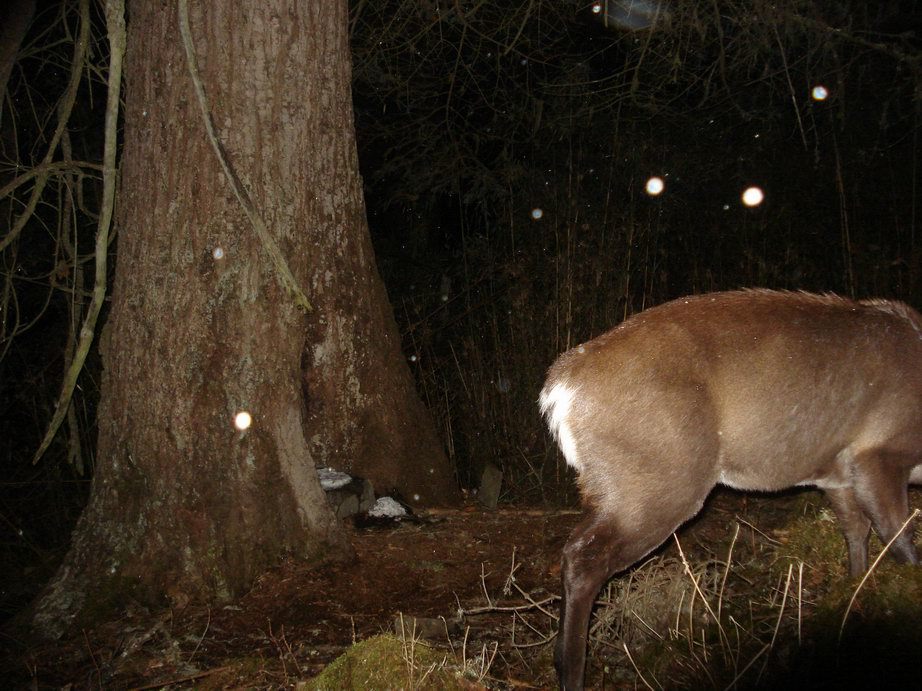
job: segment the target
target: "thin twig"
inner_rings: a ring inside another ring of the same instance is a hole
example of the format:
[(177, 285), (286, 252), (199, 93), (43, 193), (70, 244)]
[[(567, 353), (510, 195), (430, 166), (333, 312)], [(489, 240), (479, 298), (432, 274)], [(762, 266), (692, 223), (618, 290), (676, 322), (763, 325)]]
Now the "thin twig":
[(179, 685), (225, 671), (233, 668), (229, 665), (226, 665), (184, 676), (160, 681), (145, 685), (136, 687), (131, 687), (129, 691), (146, 691), (153, 689), (166, 688)]
[(771, 543), (775, 545), (781, 545), (781, 542), (772, 538), (764, 532), (755, 526), (738, 515), (735, 515), (734, 518), (739, 522), (745, 525)]
[(186, 664), (190, 663), (199, 649), (210, 627), (211, 617), (211, 610), (209, 606), (208, 611), (208, 616), (205, 628), (194, 649), (187, 659)]
[(734, 687), (738, 681), (766, 651), (770, 648), (770, 644), (765, 644), (743, 669), (726, 685), (725, 689), (729, 689)]
[(645, 678), (633, 659), (626, 643), (622, 643), (623, 648), (640, 681), (649, 689), (652, 691), (655, 691), (653, 686), (651, 686), (649, 682), (647, 682)]
[[(91, 21), (89, 0), (80, 0), (80, 32), (74, 43), (75, 48), (70, 68), (70, 80), (57, 109), (58, 119), (56, 127), (49, 141), (45, 156), (37, 168), (40, 172), (36, 177), (33, 189), (25, 208), (17, 218), (10, 231), (4, 238), (0, 239), (0, 253), (15, 240), (31, 217), (38, 204), (50, 176), (49, 166), (61, 140), (73, 109), (82, 77), (85, 58), (88, 50)], [(110, 55), (110, 65), (109, 84), (113, 83), (112, 70), (117, 60), (118, 73), (115, 80), (120, 81), (121, 69), (121, 56)], [(110, 42), (113, 40), (110, 26)], [(106, 119), (108, 124), (109, 110), (107, 111)]]
[(683, 551), (679, 540), (677, 534), (673, 533), (674, 539), (677, 545), (681, 561), (687, 574), (691, 580), (695, 590), (702, 600), (706, 608), (716, 624), (719, 632), (724, 643), (729, 647), (729, 641), (721, 622), (712, 608), (704, 594), (701, 590), (697, 579), (693, 573)]
[(503, 606), (492, 604), (488, 606), (462, 610), (464, 616), (471, 616), (480, 614), (500, 612), (518, 612), (538, 609), (545, 613), (547, 613), (542, 606), (560, 599), (560, 596), (550, 596), (540, 601), (531, 601), (527, 604), (523, 605), (517, 605)]
[(838, 636), (838, 641), (840, 644), (847, 619), (858, 594), (883, 557), (888, 551), (897, 538), (901, 536), (906, 527), (913, 521), (916, 516), (920, 513), (920, 509), (915, 509), (912, 513), (906, 520), (895, 534), (888, 542), (866, 572), (856, 588), (848, 604), (842, 620)]
[[(783, 593), (783, 597), (779, 609), (778, 615), (771, 640), (769, 644), (769, 650), (773, 649), (780, 628), (788, 594), (792, 575), (793, 565), (789, 564), (785, 587)], [(756, 681), (757, 686), (765, 670), (770, 658), (766, 657)]]

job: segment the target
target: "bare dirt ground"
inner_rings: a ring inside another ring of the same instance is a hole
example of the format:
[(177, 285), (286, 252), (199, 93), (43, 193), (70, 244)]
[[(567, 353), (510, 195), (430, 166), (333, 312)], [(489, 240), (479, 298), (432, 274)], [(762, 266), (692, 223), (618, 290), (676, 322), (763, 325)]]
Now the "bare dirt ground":
[[(54, 645), (33, 646), (22, 640), (3, 640), (6, 650), (0, 671), (7, 680), (35, 688), (153, 688), (173, 684), (198, 687), (285, 686), (315, 675), (352, 643), (393, 628), (396, 616), (455, 619), (460, 609), (486, 606), (486, 593), (500, 599), (515, 558), (517, 585), (540, 599), (558, 593), (559, 553), (570, 529), (579, 519), (579, 513), (471, 509), (435, 512), (385, 527), (359, 528), (346, 524), (356, 554), (353, 560), (313, 568), (292, 560), (263, 575), (247, 595), (229, 606), (210, 608), (192, 606), (156, 613), (131, 608), (123, 618)], [(508, 639), (511, 614), (471, 616), (468, 644), (472, 649), (484, 638)]]
[[(354, 642), (393, 628), (397, 616), (443, 619), (447, 628), (462, 609), (469, 613), (456, 631), (428, 633), (427, 637), (469, 661), (485, 650), (492, 661), (484, 683), (493, 688), (539, 688), (553, 685), (548, 644), (521, 648), (515, 643), (540, 642), (556, 630), (560, 551), (571, 528), (580, 520), (580, 511), (510, 510), (491, 511), (472, 506), (462, 510), (433, 512), (387, 527), (347, 527), (356, 553), (353, 560), (313, 567), (292, 560), (263, 575), (248, 594), (233, 604), (211, 608), (191, 605), (158, 612), (131, 607), (122, 618), (54, 645), (37, 645), (5, 636), (0, 675), (16, 688), (287, 688), (312, 677)], [(688, 543), (727, 540), (727, 526), (753, 499), (728, 492), (711, 499), (700, 520), (684, 530)], [(759, 498), (761, 528), (767, 535), (786, 513), (792, 499)], [(508, 608), (525, 606), (525, 620)]]

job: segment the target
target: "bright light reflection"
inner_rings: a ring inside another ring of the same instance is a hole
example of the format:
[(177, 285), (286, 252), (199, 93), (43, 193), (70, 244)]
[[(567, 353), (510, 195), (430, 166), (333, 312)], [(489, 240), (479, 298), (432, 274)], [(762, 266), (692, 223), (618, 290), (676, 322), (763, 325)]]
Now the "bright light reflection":
[(237, 429), (242, 431), (248, 429), (252, 423), (252, 416), (246, 411), (239, 411), (234, 418), (234, 424)]
[(647, 180), (645, 187), (645, 191), (652, 196), (656, 196), (663, 192), (664, 188), (664, 182), (662, 178), (654, 176)]
[(742, 200), (745, 205), (749, 207), (759, 206), (764, 198), (764, 193), (759, 187), (753, 186), (745, 190), (742, 195)]
[(813, 99), (819, 101), (825, 100), (829, 94), (828, 90), (825, 86), (821, 85), (816, 85), (812, 90), (811, 94)]

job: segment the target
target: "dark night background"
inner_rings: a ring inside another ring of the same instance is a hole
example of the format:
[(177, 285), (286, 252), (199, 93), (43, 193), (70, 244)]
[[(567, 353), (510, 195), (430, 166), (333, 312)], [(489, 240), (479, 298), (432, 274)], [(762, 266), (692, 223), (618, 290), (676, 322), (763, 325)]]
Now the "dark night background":
[[(504, 501), (520, 504), (573, 503), (576, 494), (545, 435), (535, 403), (545, 370), (557, 353), (612, 326), (635, 311), (685, 294), (752, 286), (898, 298), (922, 309), (922, 241), (917, 232), (920, 109), (922, 105), (922, 6), (909, 0), (663, 2), (653, 26), (630, 28), (612, 2), (607, 15), (582, 2), (546, 0), (456, 2), (384, 0), (352, 3), (355, 116), (371, 233), (410, 363), (463, 487), (474, 487), (487, 459), (504, 469)], [(86, 167), (70, 198), (60, 183), (48, 184), (35, 217), (0, 255), (0, 462), (0, 559), (6, 566), (0, 585), (0, 617), (10, 616), (52, 572), (87, 495), (93, 465), (99, 358), (94, 350), (80, 379), (72, 415), (39, 465), (30, 462), (49, 422), (73, 338), (92, 285), (92, 254), (100, 181)], [(58, 100), (69, 78), (76, 3), (45, 2), (40, 9), (10, 79), (0, 122), (0, 186), (41, 162)], [(59, 160), (101, 161), (107, 46), (98, 7), (92, 47)], [(0, 197), (0, 242), (22, 211), (29, 185)], [(766, 200), (755, 209), (742, 206), (739, 195), (751, 184), (763, 188)], [(655, 198), (644, 193), (651, 175), (663, 176), (666, 191)], [(810, 98), (817, 84), (830, 91), (823, 102)]]

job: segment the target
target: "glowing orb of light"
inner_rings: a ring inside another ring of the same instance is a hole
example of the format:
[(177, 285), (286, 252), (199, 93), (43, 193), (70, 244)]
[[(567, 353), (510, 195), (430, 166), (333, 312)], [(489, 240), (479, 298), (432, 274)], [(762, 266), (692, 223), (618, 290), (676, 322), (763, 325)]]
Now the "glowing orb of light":
[(234, 424), (237, 429), (242, 431), (248, 429), (252, 423), (252, 416), (246, 411), (239, 411), (234, 418)]
[(531, 212), (531, 218), (534, 220), (540, 220), (543, 216), (543, 210), (540, 208), (534, 208)]
[(764, 193), (759, 187), (753, 186), (746, 189), (743, 193), (741, 198), (744, 205), (751, 207), (759, 206), (764, 199)]
[(218, 260), (222, 259), (225, 255), (223, 248), (219, 247), (215, 247), (212, 254), (214, 259)]
[(829, 95), (828, 89), (822, 85), (815, 85), (811, 92), (812, 98), (817, 101), (822, 101), (826, 99)]
[(600, 14), (602, 11), (602, 6), (600, 3), (596, 3), (592, 5), (591, 11), (595, 14)]
[(652, 196), (656, 196), (663, 192), (665, 184), (662, 178), (654, 176), (647, 180), (645, 187), (645, 191)]

